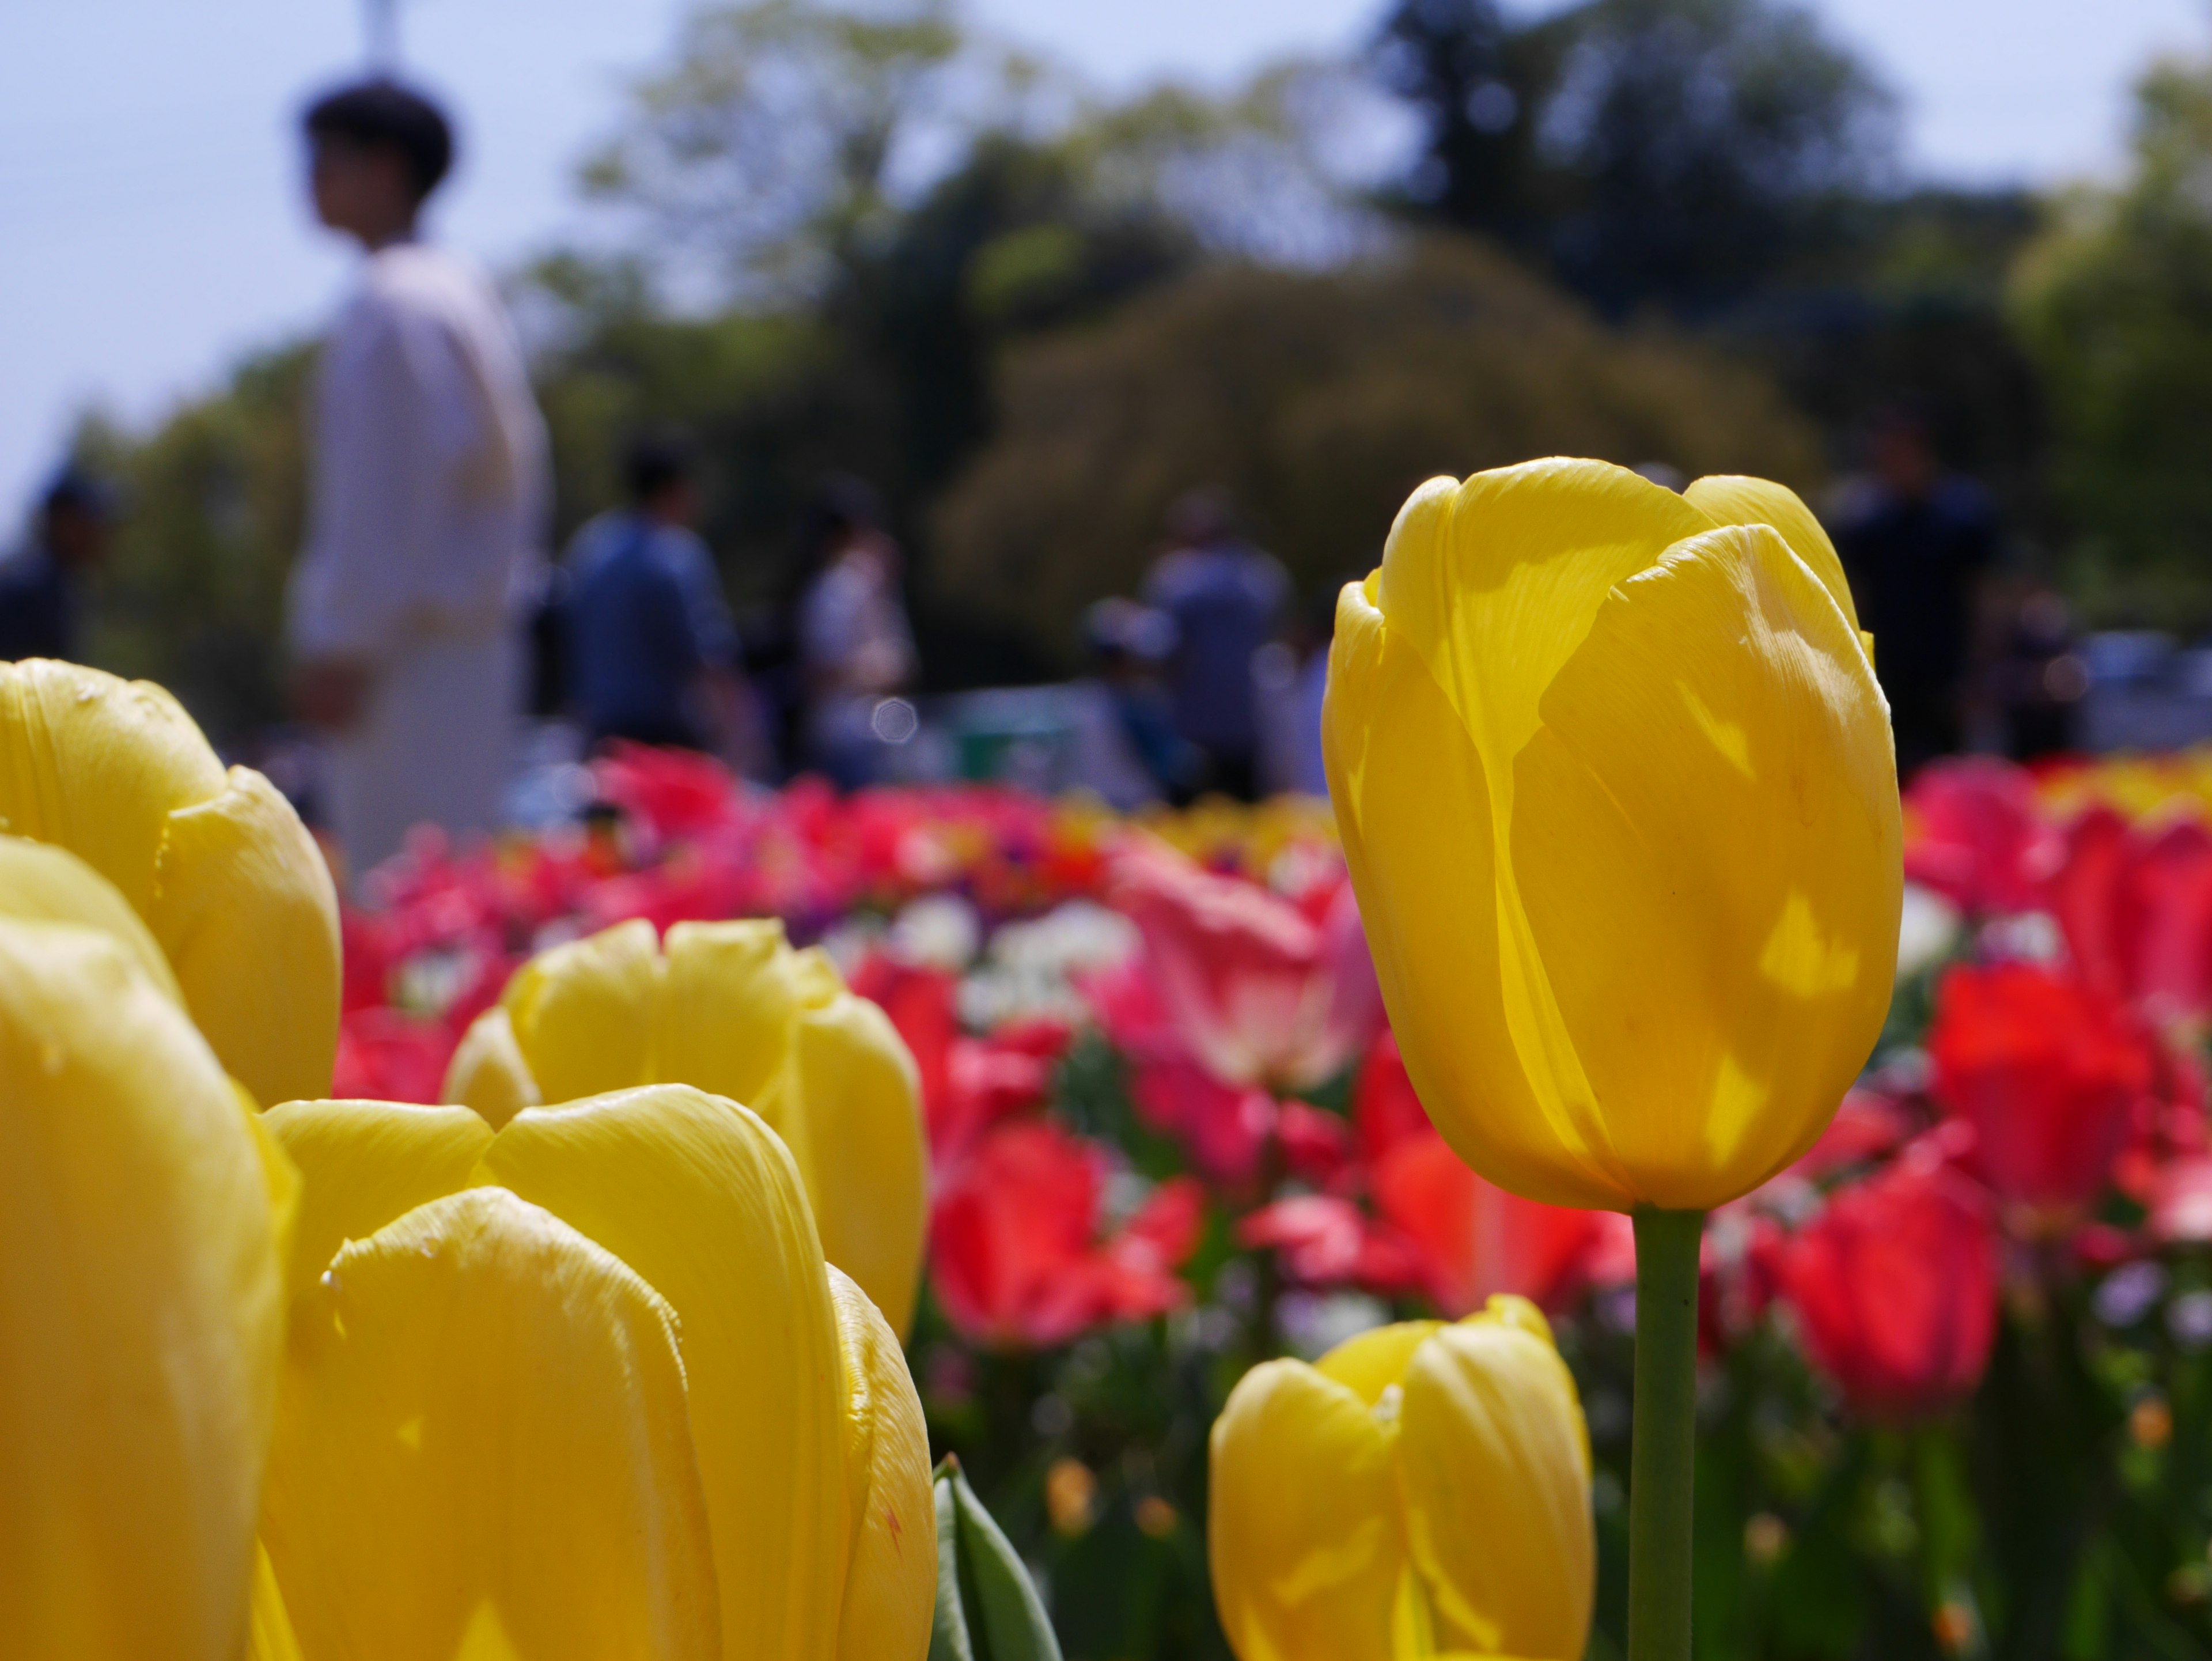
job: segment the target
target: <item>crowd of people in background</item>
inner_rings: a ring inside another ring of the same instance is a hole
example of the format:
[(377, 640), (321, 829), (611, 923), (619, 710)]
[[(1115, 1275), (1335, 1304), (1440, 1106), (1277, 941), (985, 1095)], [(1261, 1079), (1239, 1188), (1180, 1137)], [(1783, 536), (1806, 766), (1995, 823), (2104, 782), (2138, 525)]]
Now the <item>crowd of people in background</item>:
[[(544, 546), (550, 494), (547, 441), (515, 332), (484, 273), (420, 235), (422, 212), (454, 161), (451, 125), (427, 98), (383, 79), (345, 88), (313, 103), (302, 120), (316, 216), (361, 249), (358, 278), (324, 345), (312, 418), (312, 504), (287, 605), (294, 707), (321, 751), (316, 809), (356, 871), (389, 856), (418, 822), (465, 835), (497, 824), (522, 714), (568, 723), (586, 747), (626, 741), (707, 751), (757, 780), (814, 770), (848, 790), (880, 780), (918, 726), (922, 669), (902, 591), (902, 558), (874, 491), (850, 477), (822, 480), (802, 518), (793, 581), (773, 630), (748, 641), (734, 622), (713, 553), (701, 536), (701, 459), (679, 434), (641, 434), (623, 459), (624, 502), (585, 524), (556, 559)], [(1288, 572), (1245, 533), (1228, 492), (1209, 485), (1175, 499), (1141, 593), (1093, 605), (1085, 629), (1098, 755), (1089, 766), (1116, 803), (1325, 790), (1318, 740), (1333, 593), (1300, 611)], [(2047, 588), (1991, 604), (2002, 538), (1986, 494), (1942, 466), (1926, 413), (1900, 406), (1869, 433), (1866, 471), (1840, 495), (1831, 523), (1892, 705), (1902, 770), (1971, 743), (2032, 754), (2067, 744), (2069, 620)], [(99, 482), (72, 466), (44, 493), (27, 544), (0, 569), (0, 657), (78, 655), (81, 581), (102, 559), (117, 509)], [(1363, 570), (1376, 551), (1346, 551)]]

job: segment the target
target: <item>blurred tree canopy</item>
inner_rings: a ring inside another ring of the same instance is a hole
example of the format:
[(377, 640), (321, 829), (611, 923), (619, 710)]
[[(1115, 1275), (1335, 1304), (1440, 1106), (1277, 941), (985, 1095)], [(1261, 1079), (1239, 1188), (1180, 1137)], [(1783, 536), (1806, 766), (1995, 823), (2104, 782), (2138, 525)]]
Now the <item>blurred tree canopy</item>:
[[(951, 1), (753, 0), (692, 14), (579, 179), (617, 235), (508, 274), (555, 447), (556, 543), (616, 498), (621, 445), (641, 429), (684, 429), (702, 453), (706, 532), (739, 608), (772, 614), (795, 590), (792, 534), (805, 497), (833, 470), (875, 482), (910, 556), (909, 591), (932, 686), (1036, 678), (1066, 666), (1073, 617), (1085, 599), (1136, 581), (1170, 494), (1218, 478), (1315, 594), (1372, 558), (1400, 498), (1418, 478), (1561, 450), (1819, 480), (1869, 415), (1902, 392), (1936, 401), (1956, 458), (1991, 480), (2015, 520), (2044, 527), (2042, 386), (2090, 386), (2059, 344), (2114, 326), (2089, 254), (2149, 210), (2079, 209), (2016, 312), (2038, 332), (2039, 377), (2003, 307), (2008, 271), (2039, 210), (2024, 194), (1894, 188), (1892, 104), (1875, 76), (1786, 0), (1588, 0), (1529, 22), (1485, 0), (1381, 0), (1369, 47), (1346, 60), (1282, 63), (1221, 94), (1165, 84), (1118, 100), (966, 25)], [(220, 736), (238, 739), (280, 716), (277, 621), (305, 496), (301, 405), (311, 350), (272, 352), (143, 436), (93, 423), (84, 441), (125, 482), (133, 515), (92, 605), (95, 654), (173, 685)], [(2075, 425), (2068, 501), (2121, 526), (2085, 456), (2125, 452), (2120, 428)], [(2182, 364), (2148, 355), (2139, 384), (2186, 386)], [(2093, 322), (2058, 325), (2062, 295), (2081, 294)], [(2162, 535), (2145, 506), (2128, 548)]]
[(1421, 115), (1423, 149), (1397, 191), (1411, 211), (1513, 244), (1605, 310), (1617, 314), (1649, 303), (1696, 313), (1731, 302), (1843, 242), (1850, 205), (1881, 191), (1893, 168), (1894, 101), (1862, 62), (1827, 38), (1808, 9), (1770, 0), (1591, 0), (1527, 24), (1509, 27), (1494, 0), (1398, 0), (1372, 48), (1379, 76)]
[(938, 579), (945, 595), (1054, 642), (1072, 642), (1081, 608), (1103, 595), (1134, 590), (1158, 544), (1163, 509), (1183, 489), (1217, 481), (1236, 492), (1256, 535), (1285, 560), (1307, 596), (1324, 599), (1341, 581), (1372, 567), (1396, 508), (1420, 481), (1553, 453), (1584, 454), (1698, 473), (1749, 471), (1812, 489), (1823, 472), (1819, 437), (1757, 373), (1674, 337), (1615, 332), (1499, 255), (1467, 242), (1431, 242), (1404, 255), (1324, 274), (1237, 267), (1206, 272), (1133, 301), (1098, 327), (1026, 344), (1007, 361), (1000, 434), (946, 500), (938, 519)]
[(2022, 332), (2047, 381), (2057, 430), (2055, 479), (2076, 526), (2075, 580), (2092, 607), (2110, 618), (2164, 627), (2212, 625), (2212, 65), (2165, 62), (2140, 83), (2131, 176), (2116, 188), (2077, 190), (2055, 203), (2049, 228), (2021, 266), (2014, 299)]

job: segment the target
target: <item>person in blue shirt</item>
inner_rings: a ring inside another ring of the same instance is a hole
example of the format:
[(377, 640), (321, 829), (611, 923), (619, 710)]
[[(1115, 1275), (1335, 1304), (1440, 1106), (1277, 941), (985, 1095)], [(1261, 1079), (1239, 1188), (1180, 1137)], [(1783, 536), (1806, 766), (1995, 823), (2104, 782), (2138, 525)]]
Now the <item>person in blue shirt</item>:
[(72, 466), (62, 470), (46, 490), (27, 543), (0, 565), (0, 660), (14, 661), (33, 657), (73, 660), (79, 654), (79, 583), (104, 560), (112, 515), (107, 491), (94, 478)]
[(1254, 672), (1256, 655), (1279, 634), (1291, 587), (1283, 566), (1238, 535), (1230, 498), (1217, 487), (1189, 491), (1170, 508), (1168, 529), (1174, 545), (1153, 564), (1146, 580), (1142, 599), (1174, 624), (1176, 642), (1168, 684), (1177, 731), (1207, 762), (1205, 787), (1249, 801), (1259, 794), (1259, 720)]
[(650, 440), (634, 444), (625, 461), (629, 505), (593, 519), (577, 533), (567, 557), (566, 641), (571, 697), (590, 741), (596, 745), (612, 739), (730, 752), (741, 742), (743, 689), (738, 679), (738, 641), (711, 555), (694, 530), (699, 500), (688, 449), (669, 441)]

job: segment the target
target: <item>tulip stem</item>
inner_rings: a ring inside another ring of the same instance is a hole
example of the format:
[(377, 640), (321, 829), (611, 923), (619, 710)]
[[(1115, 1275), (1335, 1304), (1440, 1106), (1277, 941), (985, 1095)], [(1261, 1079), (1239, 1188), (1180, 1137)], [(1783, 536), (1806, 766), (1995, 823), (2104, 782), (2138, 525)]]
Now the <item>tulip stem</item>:
[(1692, 1529), (1699, 1247), (1705, 1214), (1644, 1208), (1632, 1214), (1637, 1255), (1636, 1337), (1631, 1480), (1627, 1651), (1629, 1661), (1688, 1661), (1691, 1655)]

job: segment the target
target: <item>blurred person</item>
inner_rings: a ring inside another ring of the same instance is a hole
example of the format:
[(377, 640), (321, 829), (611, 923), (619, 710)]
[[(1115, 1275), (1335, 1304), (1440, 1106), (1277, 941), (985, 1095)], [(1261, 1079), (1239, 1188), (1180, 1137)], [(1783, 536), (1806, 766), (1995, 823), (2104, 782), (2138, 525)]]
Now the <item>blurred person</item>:
[(1976, 483), (1945, 470), (1935, 447), (1929, 417), (1917, 407), (1899, 406), (1883, 414), (1870, 435), (1869, 475), (1845, 490), (1834, 534), (1863, 626), (1875, 636), (1877, 675), (1890, 703), (1900, 778), (1931, 758), (1961, 748), (1986, 605), (1984, 589), (1997, 555), (1997, 521), (1988, 496)]
[(55, 476), (43, 494), (27, 541), (0, 567), (0, 660), (15, 660), (34, 657), (76, 660), (80, 655), (81, 584), (106, 557), (113, 515), (110, 495), (100, 482), (71, 464)]
[(491, 283), (472, 263), (417, 240), (423, 204), (450, 169), (454, 145), (446, 117), (422, 95), (385, 80), (334, 91), (305, 112), (313, 199), (320, 222), (359, 244), (364, 253), (358, 284), (325, 344), (317, 385), (308, 536), (287, 599), (297, 712), (325, 735), (331, 824), (354, 871), (364, 871), (397, 850), (410, 827), (428, 821), (456, 834), (494, 828), (507, 780), (522, 694), (521, 613), (538, 583), (546, 466), (544, 435), (517, 339)]
[(809, 574), (797, 606), (795, 640), (805, 708), (799, 745), (806, 763), (848, 791), (878, 781), (884, 772), (884, 745), (902, 743), (914, 734), (915, 712), (896, 696), (912, 685), (919, 662), (900, 584), (901, 551), (882, 527), (882, 510), (873, 490), (856, 478), (836, 478), (823, 484), (808, 510), (802, 548)]
[(567, 557), (566, 660), (575, 703), (591, 743), (616, 739), (716, 751), (752, 770), (737, 636), (711, 554), (695, 530), (700, 504), (690, 449), (673, 441), (647, 438), (632, 445), (624, 461), (629, 506), (595, 517), (577, 532)]
[(1255, 675), (1255, 657), (1278, 633), (1291, 587), (1280, 563), (1240, 537), (1227, 492), (1210, 487), (1188, 492), (1170, 508), (1167, 527), (1172, 547), (1155, 562), (1145, 581), (1143, 599), (1174, 622), (1177, 643), (1170, 667), (1170, 689), (1177, 730), (1208, 762), (1207, 787), (1244, 800), (1255, 799), (1259, 787), (1260, 721)]
[(2045, 583), (2031, 583), (2011, 606), (2004, 641), (1990, 677), (2002, 733), (2004, 752), (2014, 760), (2027, 762), (2072, 751), (2075, 744), (2075, 721), (2090, 683), (2087, 666), (2076, 650), (2072, 618), (2063, 599)]
[(1328, 792), (1322, 747), (1322, 715), (1338, 594), (1346, 582), (1359, 579), (1349, 572), (1298, 607), (1285, 638), (1262, 648), (1255, 662), (1261, 699), (1264, 785), (1270, 793), (1291, 793), (1326, 799)]
[(1084, 782), (1119, 811), (1127, 812), (1164, 798), (1178, 806), (1188, 803), (1205, 776), (1206, 760), (1178, 733), (1158, 667), (1173, 651), (1174, 625), (1164, 615), (1125, 598), (1113, 597), (1094, 603), (1085, 615), (1085, 637), (1094, 674), (1078, 688), (1086, 697), (1079, 732), (1079, 772)]

